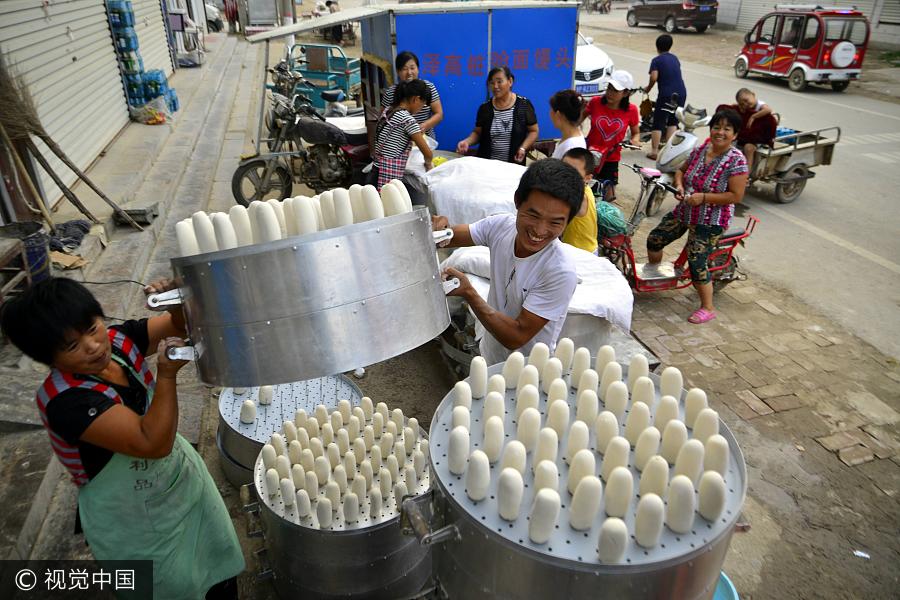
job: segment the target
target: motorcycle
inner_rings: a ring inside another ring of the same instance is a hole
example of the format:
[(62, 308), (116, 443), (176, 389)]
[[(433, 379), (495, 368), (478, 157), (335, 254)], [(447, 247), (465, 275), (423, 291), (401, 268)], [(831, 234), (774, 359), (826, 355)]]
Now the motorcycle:
[(283, 199), (292, 195), (293, 183), (302, 183), (318, 193), (336, 187), (349, 187), (352, 183), (364, 183), (363, 168), (370, 163), (366, 130), (342, 129), (343, 119), (328, 121), (318, 113), (306, 98), (298, 94), (290, 98), (276, 92), (272, 92), (272, 107), (267, 116), (267, 125), (273, 137), (268, 140), (270, 152), (246, 157), (239, 164), (232, 178), (232, 193), (237, 203), (247, 206), (254, 200)]
[[(678, 106), (678, 94), (673, 94), (670, 101), (663, 110), (667, 112), (674, 113), (680, 127), (666, 142), (658, 152), (656, 163), (656, 167), (661, 173), (660, 183), (671, 185), (674, 181), (674, 173), (688, 158), (692, 150), (696, 147), (700, 140), (692, 131), (709, 125), (712, 115), (708, 115), (706, 110), (693, 108), (689, 104), (685, 107)], [(666, 188), (654, 186), (646, 207), (646, 216), (653, 216), (658, 213), (665, 197)]]
[[(685, 288), (691, 285), (691, 278), (687, 263), (688, 257), (687, 245), (673, 263), (663, 263), (652, 269), (647, 268), (646, 263), (637, 263), (631, 243), (632, 236), (646, 216), (650, 216), (649, 209), (656, 195), (664, 196), (667, 192), (676, 195), (678, 190), (665, 180), (665, 175), (659, 169), (623, 164), (641, 177), (641, 189), (626, 224), (625, 233), (600, 238), (600, 253), (607, 258), (620, 269), (635, 291), (646, 292)], [(743, 278), (739, 270), (739, 260), (734, 251), (737, 245), (745, 245), (745, 240), (753, 233), (759, 219), (749, 214), (745, 226), (732, 226), (722, 234), (716, 247), (708, 257), (708, 269), (711, 275), (714, 290), (719, 291), (732, 281)]]
[(593, 12), (598, 12), (602, 14), (607, 14), (611, 12), (611, 0), (587, 0), (583, 5), (585, 9), (588, 13)]

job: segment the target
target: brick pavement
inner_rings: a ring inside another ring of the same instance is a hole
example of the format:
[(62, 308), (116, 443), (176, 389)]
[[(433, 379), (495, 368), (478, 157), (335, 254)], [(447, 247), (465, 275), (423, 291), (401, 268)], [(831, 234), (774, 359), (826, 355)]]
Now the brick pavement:
[[(807, 408), (824, 420), (828, 430), (811, 432), (808, 436), (849, 466), (875, 461), (895, 462), (884, 467), (900, 476), (900, 363), (843, 330), (783, 290), (778, 290), (754, 274), (748, 280), (734, 282), (714, 297), (718, 318), (704, 325), (688, 324), (687, 317), (698, 305), (693, 289), (635, 295), (633, 332), (667, 364), (678, 366), (692, 385), (703, 388), (736, 417), (749, 422), (761, 416)], [(646, 235), (658, 219), (648, 219), (635, 237), (634, 248), (642, 256)], [(682, 248), (677, 242), (665, 250), (669, 261)], [(753, 237), (737, 254), (753, 254)]]

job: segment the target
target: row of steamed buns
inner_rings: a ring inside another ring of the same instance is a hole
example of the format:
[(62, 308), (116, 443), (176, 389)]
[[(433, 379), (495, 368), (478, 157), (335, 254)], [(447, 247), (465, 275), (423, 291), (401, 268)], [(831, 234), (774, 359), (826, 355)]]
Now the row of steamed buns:
[(409, 212), (413, 210), (408, 190), (400, 180), (393, 180), (383, 186), (380, 195), (374, 186), (353, 184), (349, 189), (339, 188), (323, 192), (313, 197), (299, 196), (283, 200), (251, 201), (249, 208), (239, 205), (232, 207), (227, 214), (220, 212), (210, 214), (200, 211), (176, 224), (176, 238), (180, 256), (190, 256), (278, 240)]

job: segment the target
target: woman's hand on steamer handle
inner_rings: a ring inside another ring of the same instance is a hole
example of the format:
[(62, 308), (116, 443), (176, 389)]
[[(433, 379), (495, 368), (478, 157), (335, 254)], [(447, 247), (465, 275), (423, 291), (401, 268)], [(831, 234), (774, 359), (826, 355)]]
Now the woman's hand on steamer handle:
[(160, 293), (174, 289), (178, 287), (174, 279), (162, 277), (146, 285), (143, 289), (144, 293), (148, 296), (152, 294)]
[(174, 379), (181, 368), (189, 362), (185, 360), (176, 360), (170, 359), (167, 355), (167, 349), (174, 347), (181, 347), (185, 346), (185, 340), (175, 337), (171, 337), (162, 340), (158, 343), (157, 352), (158, 361), (157, 366), (157, 377)]

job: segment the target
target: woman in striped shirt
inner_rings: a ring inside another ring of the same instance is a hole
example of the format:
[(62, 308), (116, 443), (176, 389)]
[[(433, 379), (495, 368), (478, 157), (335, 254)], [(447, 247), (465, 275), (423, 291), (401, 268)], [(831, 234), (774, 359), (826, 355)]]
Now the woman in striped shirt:
[(433, 153), (427, 142), (419, 124), (413, 116), (425, 105), (428, 89), (424, 80), (415, 79), (408, 81), (402, 81), (396, 88), (394, 98), (395, 104), (383, 112), (376, 127), (375, 148), (373, 153), (374, 169), (377, 175), (376, 188), (380, 191), (381, 187), (390, 180), (403, 178), (411, 147), (414, 142), (424, 156), (426, 172), (432, 168)]
[[(179, 403), (175, 375), (186, 362), (168, 358), (167, 349), (184, 343), (185, 321), (180, 305), (150, 319), (130, 320), (108, 327), (100, 302), (81, 284), (67, 278), (49, 278), (3, 304), (0, 320), (3, 334), (25, 354), (49, 367), (47, 378), (37, 391), (36, 403), (52, 449), (78, 488), (76, 519), (96, 560), (153, 560), (153, 598), (238, 598), (236, 578), (245, 565), (238, 538), (224, 502), (199, 453), (177, 432)], [(145, 293), (157, 293), (177, 287), (166, 279), (147, 286)], [(151, 372), (147, 357), (157, 354), (156, 376)]]
[[(426, 135), (436, 140), (434, 129), (443, 119), (443, 111), (438, 91), (432, 82), (423, 79), (428, 91), (425, 99), (425, 103), (420, 110), (412, 114)], [(381, 94), (381, 103), (383, 110), (392, 107), (395, 102), (396, 90), (400, 82), (417, 80), (419, 73), (419, 59), (414, 53), (407, 51), (399, 52), (395, 61), (398, 83), (386, 88)]]
[(457, 144), (458, 154), (466, 154), (470, 146), (478, 144), (477, 157), (524, 164), (526, 152), (538, 137), (538, 125), (535, 111), (531, 102), (525, 97), (512, 92), (514, 76), (507, 66), (493, 68), (489, 71), (487, 83), (493, 95), (492, 99), (479, 107), (473, 132)]
[(735, 204), (742, 201), (748, 179), (748, 168), (743, 153), (733, 145), (741, 128), (741, 118), (733, 109), (725, 109), (716, 113), (711, 120), (710, 138), (693, 150), (688, 159), (675, 174), (676, 198), (679, 202), (673, 211), (665, 215), (659, 225), (649, 234), (647, 242), (648, 262), (643, 271), (644, 276), (654, 276), (663, 256), (663, 248), (688, 232), (688, 262), (693, 284), (699, 296), (701, 306), (687, 320), (695, 325), (715, 319), (712, 284), (707, 265), (709, 255), (716, 247), (720, 237), (730, 224)]

